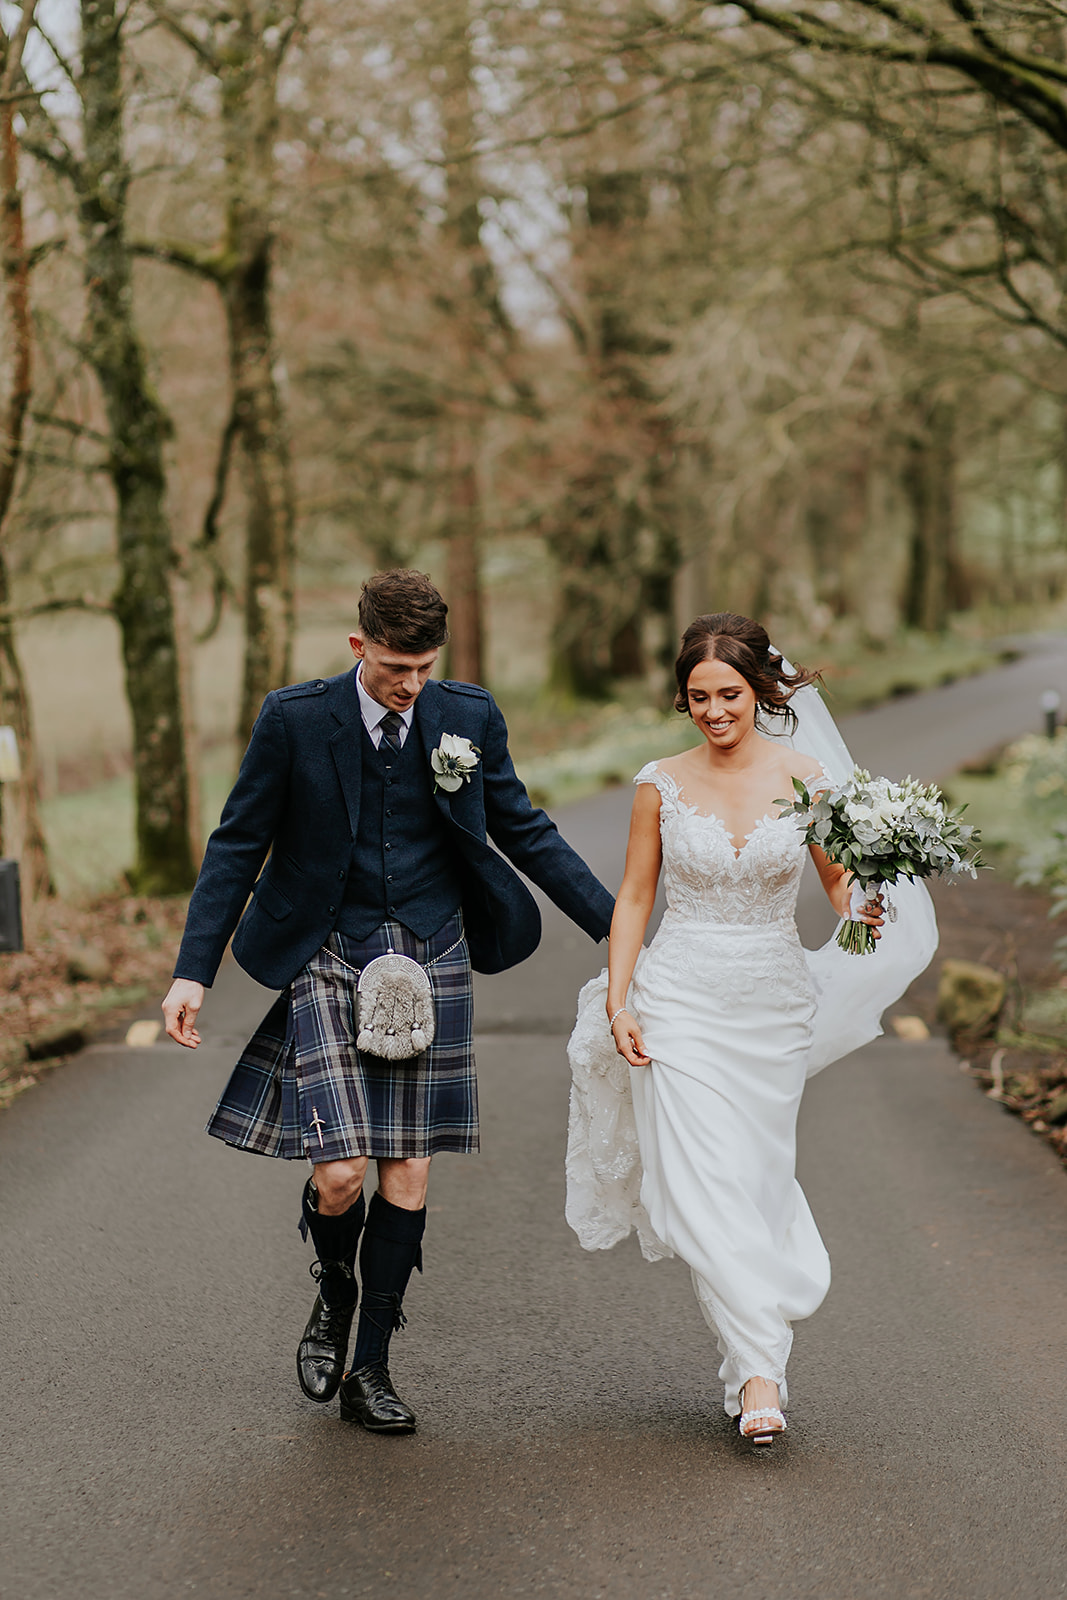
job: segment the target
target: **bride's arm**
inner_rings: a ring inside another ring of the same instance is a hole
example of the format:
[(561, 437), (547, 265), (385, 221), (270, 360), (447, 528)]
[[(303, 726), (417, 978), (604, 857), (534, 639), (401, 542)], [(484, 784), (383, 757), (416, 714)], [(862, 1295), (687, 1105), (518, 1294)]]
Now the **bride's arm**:
[[(839, 916), (866, 922), (874, 928), (876, 938), (880, 937), (879, 930), (884, 920), (881, 908), (881, 896), (877, 897), (879, 908), (872, 913), (863, 908), (852, 913), (850, 906), (852, 887), (848, 870), (840, 864), (831, 862), (823, 851), (816, 844), (809, 844), (809, 851), (831, 906)], [(798, 778), (809, 787), (813, 800), (818, 799), (826, 790), (827, 777), (824, 769), (815, 757), (797, 752), (790, 752), (786, 770), (791, 778)], [(824, 781), (820, 783), (816, 775), (821, 773)]]
[(852, 912), (850, 908), (852, 886), (848, 870), (840, 864), (831, 862), (819, 846), (811, 844), (808, 849), (830, 903), (839, 916), (868, 923), (875, 930), (874, 937), (879, 939), (884, 916), (881, 909), (881, 896), (877, 897), (878, 909), (872, 913), (864, 907)]
[(639, 783), (635, 794), (624, 876), (616, 901), (609, 939), (609, 975), (606, 1008), (617, 1050), (633, 1066), (647, 1066), (649, 1061), (637, 1022), (626, 1009), (626, 1000), (635, 965), (654, 904), (662, 858), (659, 822), (660, 798), (657, 788), (652, 783)]

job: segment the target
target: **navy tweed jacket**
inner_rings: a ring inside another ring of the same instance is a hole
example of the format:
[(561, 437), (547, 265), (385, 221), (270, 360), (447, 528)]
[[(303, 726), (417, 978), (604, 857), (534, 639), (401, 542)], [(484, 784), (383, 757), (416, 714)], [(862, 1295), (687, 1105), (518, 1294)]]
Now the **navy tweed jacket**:
[[(284, 989), (329, 936), (337, 920), (359, 818), (362, 762), (361, 715), (354, 671), (270, 692), (263, 703), (235, 784), (208, 844), (191, 902), (174, 975), (211, 985), (231, 935), (235, 958), (252, 977), (269, 988)], [(541, 920), (536, 902), (500, 850), (596, 941), (608, 935), (614, 899), (562, 837), (544, 811), (533, 807), (509, 757), (505, 720), (488, 691), (468, 683), (428, 680), (417, 700), (410, 738), (419, 739), (427, 765), (444, 732), (467, 737), (482, 753), (472, 779), (454, 794), (435, 793), (461, 878), (464, 919), (473, 967), (488, 974), (506, 969), (528, 957), (540, 942)]]

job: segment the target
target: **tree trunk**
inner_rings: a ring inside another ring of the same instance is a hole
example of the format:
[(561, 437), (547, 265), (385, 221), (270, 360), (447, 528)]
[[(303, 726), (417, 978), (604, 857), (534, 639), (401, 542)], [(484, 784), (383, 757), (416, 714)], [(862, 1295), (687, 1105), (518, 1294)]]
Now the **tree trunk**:
[(454, 430), (454, 453), (450, 477), (450, 525), (447, 537), (447, 597), (449, 609), (450, 641), (448, 651), (448, 673), (456, 680), (481, 684), (483, 680), (483, 635), (479, 562), (480, 558), (481, 509), (478, 488), (476, 463), (473, 457), (475, 428), (459, 423)]
[[(0, 250), (12, 370), (10, 389), (0, 417), (0, 723), (14, 727), (19, 746), (21, 777), (1, 790), (3, 809), (0, 813), (0, 855), (7, 851), (20, 857), (22, 892), (29, 902), (55, 893), (41, 818), (39, 768), (29, 698), (10, 612), (12, 598), (3, 539), (10, 512), (21, 455), (25, 418), (32, 391), (32, 329), (16, 134), (14, 128), (15, 104), (6, 97), (0, 105)], [(16, 38), (5, 42), (5, 64), (0, 89), (8, 95), (15, 76), (34, 7), (24, 0), (23, 20)]]
[(666, 348), (634, 315), (634, 285), (644, 268), (638, 247), (648, 221), (650, 180), (647, 172), (611, 169), (582, 172), (587, 226), (574, 229), (572, 251), (589, 310), (582, 322), (596, 332), (583, 347), (588, 388), (585, 435), (569, 445), (577, 460), (548, 540), (560, 564), (560, 585), (553, 639), (552, 683), (557, 689), (607, 699), (617, 678), (639, 678), (670, 665), (675, 649), (673, 579), (683, 557), (676, 526), (686, 512), (669, 425), (658, 413), (647, 375), (648, 359)]
[[(29, 902), (52, 895), (54, 891), (40, 811), (40, 770), (28, 691), (17, 648), (14, 628), (10, 621), (0, 622), (0, 723), (14, 727), (19, 746), (21, 775), (18, 781), (0, 785), (0, 854), (17, 855), (21, 864), (21, 884), (23, 893)], [(10, 604), (10, 590), (6, 562), (0, 548), (0, 610), (6, 612)]]
[(109, 471), (117, 502), (117, 539), (120, 579), (114, 602), (121, 633), (127, 695), (132, 716), (136, 810), (136, 860), (130, 877), (136, 892), (162, 894), (188, 891), (195, 879), (190, 833), (189, 782), (178, 655), (170, 580), (175, 558), (165, 501), (164, 443), (170, 432), (170, 422), (150, 384), (134, 321), (131, 255), (126, 236), (126, 204), (129, 176), (124, 153), (121, 25), (115, 0), (81, 0), (82, 70), (78, 85), (83, 111), (84, 156), (76, 176), (87, 295), (88, 354), (102, 390), (111, 436)]
[[(483, 194), (477, 164), (470, 156), (477, 134), (472, 98), (469, 0), (457, 0), (449, 9), (441, 53), (447, 74), (442, 101), (448, 191), (444, 231), (455, 276), (454, 311), (456, 334), (459, 341), (457, 383), (475, 393), (484, 384), (482, 355), (503, 321), (494, 267), (482, 242), (479, 203)], [(482, 683), (484, 675), (484, 625), (479, 553), (484, 523), (477, 469), (483, 421), (461, 404), (450, 418), (452, 462), (448, 480), (449, 505), (446, 518), (449, 621), (450, 627), (449, 672), (459, 680)]]
[(912, 511), (909, 569), (906, 584), (904, 612), (907, 623), (928, 632), (942, 631), (947, 624), (957, 584), (954, 409), (946, 399), (917, 406), (916, 422), (907, 441), (904, 483)]
[(235, 28), (219, 55), (222, 83), (222, 107), (228, 194), (222, 287), (227, 320), (233, 410), (246, 504), (245, 653), (238, 736), (243, 748), (266, 692), (291, 680), (295, 612), (294, 581), (295, 514), (292, 469), (285, 409), (276, 379), (277, 360), (271, 317), (273, 229), (274, 147), (277, 135), (277, 72), (280, 58), (263, 47), (261, 21), (253, 5), (240, 7)]
[(282, 404), (273, 373), (273, 346), (270, 313), (270, 242), (262, 239), (255, 255), (240, 266), (226, 286), (231, 372), (246, 504), (245, 649), (238, 736), (243, 748), (267, 691), (291, 681), (293, 639), (295, 628), (294, 563), (294, 503), (290, 456)]

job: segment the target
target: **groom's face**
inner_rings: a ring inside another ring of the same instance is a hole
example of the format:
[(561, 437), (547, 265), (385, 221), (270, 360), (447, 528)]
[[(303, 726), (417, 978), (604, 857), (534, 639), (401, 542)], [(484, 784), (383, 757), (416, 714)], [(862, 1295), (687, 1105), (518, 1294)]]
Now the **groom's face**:
[(381, 705), (391, 711), (404, 712), (413, 705), (431, 673), (439, 654), (438, 649), (416, 654), (409, 654), (392, 649), (354, 632), (348, 638), (355, 657), (362, 662), (362, 684), (367, 693)]

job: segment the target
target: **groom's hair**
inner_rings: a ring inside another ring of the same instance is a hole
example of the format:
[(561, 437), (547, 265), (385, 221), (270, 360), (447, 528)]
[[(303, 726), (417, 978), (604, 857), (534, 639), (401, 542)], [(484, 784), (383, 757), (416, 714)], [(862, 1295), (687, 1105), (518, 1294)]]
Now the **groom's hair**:
[(365, 637), (378, 644), (405, 654), (422, 654), (441, 647), (448, 641), (449, 633), (446, 622), (448, 607), (439, 592), (426, 575), (411, 569), (394, 569), (371, 577), (363, 585), (358, 609), (360, 626)]

